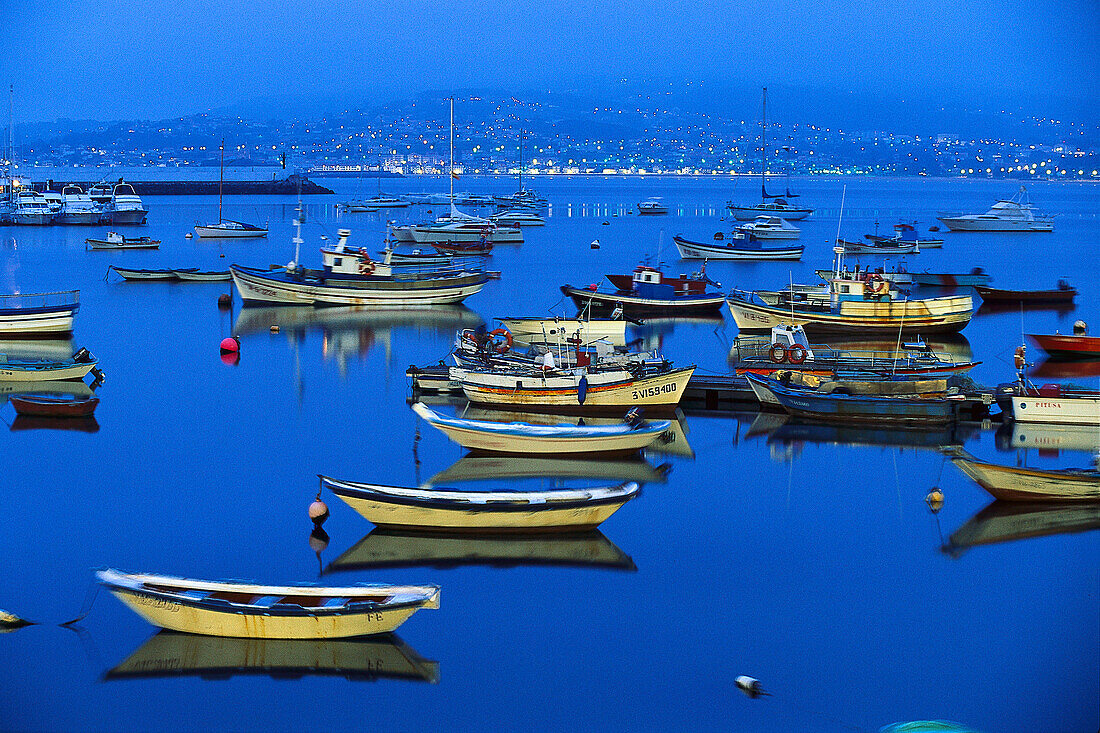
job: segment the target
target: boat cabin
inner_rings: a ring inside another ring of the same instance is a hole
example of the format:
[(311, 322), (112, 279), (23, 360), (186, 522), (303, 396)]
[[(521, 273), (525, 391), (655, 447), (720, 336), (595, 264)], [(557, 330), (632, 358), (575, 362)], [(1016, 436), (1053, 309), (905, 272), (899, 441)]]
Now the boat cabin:
[(690, 295), (702, 295), (706, 293), (707, 279), (703, 276), (681, 274), (677, 277), (669, 277), (655, 267), (643, 264), (635, 268), (629, 282), (629, 288), (625, 287), (625, 277), (608, 275), (608, 279), (619, 289), (624, 291), (629, 290), (641, 297), (647, 298), (668, 299)]
[(347, 247), (347, 240), (351, 232), (346, 229), (338, 229), (339, 238), (337, 245), (331, 249), (322, 247), (321, 251), (324, 276), (351, 278), (379, 276), (390, 276), (393, 272), (389, 265), (372, 259), (365, 247)]
[(813, 359), (814, 355), (803, 326), (795, 324), (781, 324), (771, 327), (771, 342), (773, 350), (776, 344), (783, 347), (786, 353), (790, 353), (792, 348), (797, 345), (804, 351), (803, 359)]

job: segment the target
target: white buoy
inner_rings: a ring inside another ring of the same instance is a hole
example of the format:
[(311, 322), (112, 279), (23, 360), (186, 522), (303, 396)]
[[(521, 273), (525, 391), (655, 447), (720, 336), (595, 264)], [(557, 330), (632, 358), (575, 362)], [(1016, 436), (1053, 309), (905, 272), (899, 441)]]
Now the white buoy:
[(735, 683), (739, 689), (751, 698), (756, 698), (760, 696), (769, 694), (762, 689), (759, 680), (748, 676), (743, 675), (735, 678)]

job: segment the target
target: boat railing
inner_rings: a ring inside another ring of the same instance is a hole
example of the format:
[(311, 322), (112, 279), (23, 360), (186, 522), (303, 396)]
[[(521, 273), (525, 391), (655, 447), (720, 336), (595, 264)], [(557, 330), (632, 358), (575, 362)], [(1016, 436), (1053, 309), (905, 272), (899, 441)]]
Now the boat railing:
[(0, 310), (17, 309), (27, 309), (75, 305), (79, 305), (79, 290), (25, 294), (24, 293), (0, 295)]

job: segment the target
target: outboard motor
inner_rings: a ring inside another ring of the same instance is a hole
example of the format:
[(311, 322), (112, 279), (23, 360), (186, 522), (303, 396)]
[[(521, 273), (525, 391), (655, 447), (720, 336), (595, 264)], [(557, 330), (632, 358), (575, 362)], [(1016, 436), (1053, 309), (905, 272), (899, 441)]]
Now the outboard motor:
[(632, 428), (639, 428), (644, 422), (641, 415), (641, 410), (636, 407), (629, 410), (624, 417), (624, 422)]
[(1073, 325), (1073, 334), (1076, 336), (1083, 336), (1087, 334), (1087, 323), (1083, 320), (1077, 320)]
[(90, 363), (96, 360), (86, 348), (82, 347), (72, 356), (74, 362), (79, 363)]

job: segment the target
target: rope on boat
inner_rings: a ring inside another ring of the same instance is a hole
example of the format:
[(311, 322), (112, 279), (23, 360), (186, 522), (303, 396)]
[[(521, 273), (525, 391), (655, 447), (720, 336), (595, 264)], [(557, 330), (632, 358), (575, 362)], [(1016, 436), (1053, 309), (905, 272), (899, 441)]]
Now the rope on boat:
[(100, 586), (93, 578), (86, 593), (85, 601), (78, 616), (71, 620), (58, 624), (59, 626), (68, 627), (84, 619), (90, 613), (91, 607), (97, 597)]

